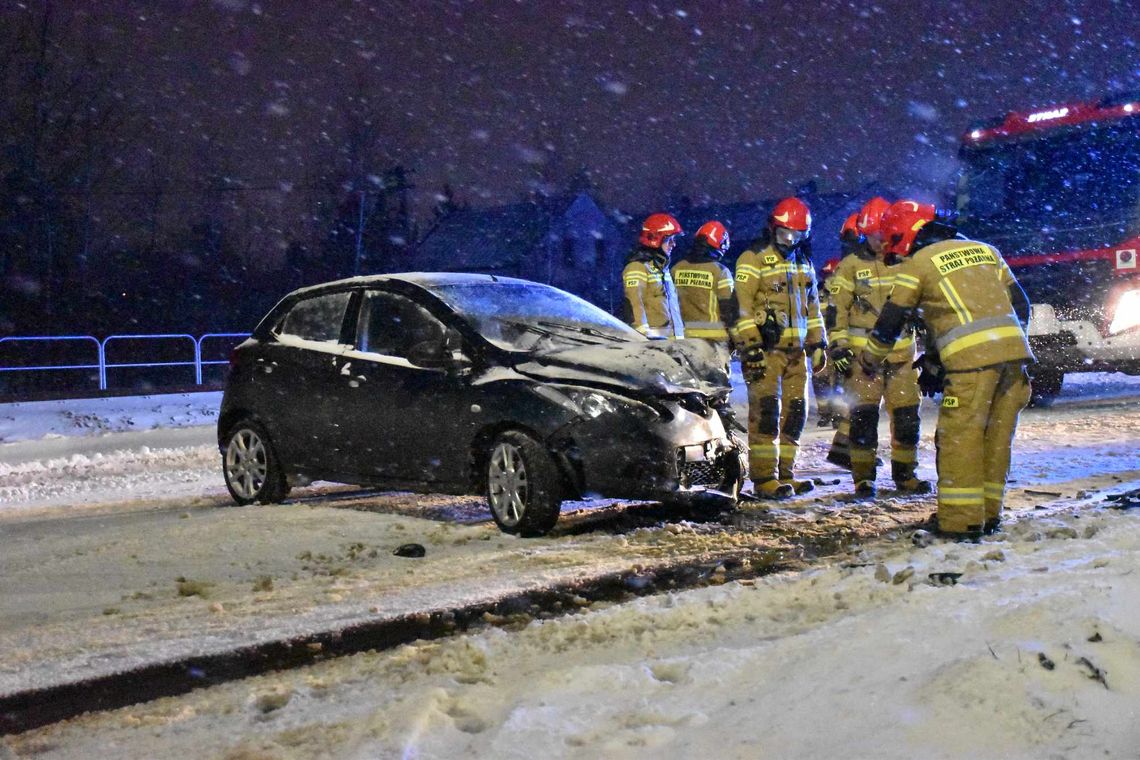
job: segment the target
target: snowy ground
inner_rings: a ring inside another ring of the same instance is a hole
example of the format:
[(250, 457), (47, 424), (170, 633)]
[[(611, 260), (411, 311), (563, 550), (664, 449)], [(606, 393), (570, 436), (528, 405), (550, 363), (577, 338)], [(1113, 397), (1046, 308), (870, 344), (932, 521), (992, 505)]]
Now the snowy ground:
[[(992, 757), (1136, 757), (1140, 629), (1136, 517), (1100, 509), (1104, 493), (1140, 486), (1140, 384), (1118, 376), (1089, 376), (1068, 384), (1057, 406), (1023, 415), (1010, 500), (1017, 520), (1004, 537), (978, 546), (939, 545), (919, 550), (884, 526), (929, 515), (932, 499), (884, 499), (874, 507), (846, 508), (832, 497), (845, 486), (829, 486), (770, 515), (746, 509), (731, 527), (668, 523), (634, 505), (567, 505), (560, 533), (527, 542), (498, 534), (479, 500), (369, 493), (325, 486), (299, 490), (290, 506), (227, 509), (211, 427), (162, 427), (211, 421), (217, 394), (105, 401), (78, 407), (49, 403), (0, 406), (0, 507), (0, 649), (0, 693), (106, 671), (127, 664), (438, 605), (605, 572), (767, 547), (794, 558), (798, 538), (839, 524), (854, 537), (887, 534), (804, 571), (586, 610), (578, 615), (351, 658), (73, 721), (4, 740), (16, 756), (375, 757), (449, 757), (473, 751), (486, 756), (692, 756), (713, 751), (732, 757)], [(805, 466), (824, 478), (840, 477), (821, 462), (830, 432), (811, 429), (805, 440)], [(429, 549), (423, 561), (392, 557), (392, 547), (415, 540)], [(963, 572), (956, 587), (927, 585), (930, 572)], [(930, 462), (932, 425), (925, 425), (923, 458)]]

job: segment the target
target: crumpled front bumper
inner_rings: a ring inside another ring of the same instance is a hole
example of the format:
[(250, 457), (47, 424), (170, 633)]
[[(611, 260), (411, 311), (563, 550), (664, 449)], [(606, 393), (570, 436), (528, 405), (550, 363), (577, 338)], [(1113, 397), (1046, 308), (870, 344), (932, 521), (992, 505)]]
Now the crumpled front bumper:
[(711, 409), (707, 416), (670, 404), (672, 419), (651, 421), (620, 418), (580, 421), (562, 430), (552, 448), (564, 456), (567, 466), (574, 472), (582, 497), (624, 498), (684, 502), (712, 499), (734, 500), (747, 469), (747, 443), (727, 432), (719, 415)]

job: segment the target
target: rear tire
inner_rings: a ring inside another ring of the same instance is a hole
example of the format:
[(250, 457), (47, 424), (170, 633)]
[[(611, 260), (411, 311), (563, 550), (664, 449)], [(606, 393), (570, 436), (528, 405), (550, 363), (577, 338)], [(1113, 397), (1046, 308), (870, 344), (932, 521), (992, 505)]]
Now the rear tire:
[(223, 474), (227, 488), (236, 503), (243, 506), (256, 502), (265, 504), (282, 502), (286, 497), (290, 489), (286, 476), (267, 433), (261, 425), (251, 420), (242, 420), (233, 426), (227, 434), (222, 455)]
[(1051, 405), (1056, 396), (1060, 393), (1063, 384), (1064, 372), (1052, 369), (1037, 369), (1031, 377), (1031, 391), (1030, 406), (1043, 408)]
[(486, 494), (493, 518), (502, 532), (528, 537), (542, 536), (549, 532), (558, 520), (563, 494), (561, 473), (544, 447), (532, 437), (522, 432), (510, 431), (498, 435), (488, 450), (486, 460)]

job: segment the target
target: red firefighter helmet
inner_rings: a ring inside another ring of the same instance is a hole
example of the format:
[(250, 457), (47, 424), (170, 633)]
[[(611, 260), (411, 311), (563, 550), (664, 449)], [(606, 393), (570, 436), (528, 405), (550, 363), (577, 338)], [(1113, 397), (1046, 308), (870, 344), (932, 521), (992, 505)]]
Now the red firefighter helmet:
[(680, 224), (675, 217), (666, 213), (654, 213), (647, 217), (642, 225), (639, 237), (639, 242), (646, 247), (659, 248), (667, 238), (681, 234), (683, 231)]
[(769, 225), (772, 241), (777, 250), (786, 255), (801, 244), (810, 235), (811, 221), (811, 215), (808, 206), (798, 198), (790, 197), (782, 200), (776, 204), (769, 217)]
[(811, 215), (808, 206), (798, 198), (790, 197), (777, 202), (769, 217), (769, 224), (771, 228), (781, 227), (802, 232), (806, 235), (810, 234), (811, 222)]
[(832, 258), (826, 262), (821, 270), (821, 274), (824, 279), (831, 276), (836, 270), (841, 261), (839, 258)]
[(839, 237), (841, 242), (851, 244), (861, 242), (862, 236), (857, 227), (857, 213), (852, 213), (845, 220), (841, 228)]
[(930, 204), (925, 204), (914, 201), (905, 200), (895, 202), (882, 214), (880, 228), (885, 253), (903, 258), (911, 254), (914, 241), (919, 230), (927, 223), (935, 219), (935, 207)]
[(892, 204), (881, 196), (876, 196), (865, 203), (858, 213), (856, 224), (858, 232), (867, 237), (879, 237), (881, 233), (881, 225), (883, 214)]
[(724, 225), (717, 221), (708, 221), (697, 230), (696, 240), (706, 243), (712, 254), (718, 258), (726, 252), (730, 245), (730, 236)]

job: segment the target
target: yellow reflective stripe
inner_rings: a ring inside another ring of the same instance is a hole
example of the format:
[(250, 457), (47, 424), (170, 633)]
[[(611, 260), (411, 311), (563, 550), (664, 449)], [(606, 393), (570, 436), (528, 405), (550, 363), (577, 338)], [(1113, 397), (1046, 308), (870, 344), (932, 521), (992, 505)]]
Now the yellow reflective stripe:
[(762, 455), (771, 455), (774, 459), (778, 454), (779, 448), (779, 444), (750, 444), (749, 449), (751, 453)]
[(896, 348), (903, 348), (908, 347), (914, 343), (914, 339), (913, 335), (906, 335), (896, 340), (895, 345)]
[(1005, 484), (1003, 483), (985, 482), (984, 489), (986, 497), (992, 497), (1001, 498), (1004, 494), (1005, 488)]
[(836, 342), (848, 339), (848, 331), (844, 330), (833, 330), (831, 333), (832, 342)]
[(962, 497), (951, 497), (943, 496), (940, 491), (937, 502), (941, 505), (954, 506), (980, 506), (984, 504), (984, 499), (982, 496)]
[(831, 280), (829, 284), (837, 286), (841, 289), (852, 291), (854, 288), (853, 283), (849, 280), (836, 274)]
[(742, 318), (736, 323), (736, 327), (737, 331), (745, 329), (749, 327), (757, 327), (757, 321), (754, 319), (746, 319)]
[(729, 333), (722, 327), (718, 329), (714, 328), (696, 328), (686, 323), (685, 328), (685, 337), (715, 339), (727, 339)]
[(961, 324), (966, 324), (973, 321), (972, 315), (954, 287), (949, 280), (944, 279), (939, 282), (939, 287), (949, 304), (955, 311)]
[(791, 326), (784, 328), (781, 339), (792, 337), (805, 337), (807, 330), (802, 327), (794, 327)]
[(1019, 326), (1005, 326), (976, 332), (953, 341), (939, 352), (943, 359), (963, 350), (988, 342), (1008, 338), (1022, 337), (1023, 333)]
[(883, 358), (891, 351), (890, 347), (884, 345), (874, 338), (873, 338), (868, 340), (865, 347), (867, 351), (877, 358)]
[(643, 280), (643, 281), (648, 279), (647, 273), (643, 272), (632, 271), (625, 274), (624, 277), (627, 279), (634, 279)]
[(917, 452), (911, 448), (900, 448), (892, 447), (891, 454), (891, 461), (906, 464), (915, 464), (917, 461)]
[(764, 274), (760, 269), (754, 266), (746, 264), (738, 264), (736, 271), (736, 275), (737, 279), (741, 279), (741, 275), (760, 277)]
[(823, 319), (813, 318), (807, 321), (807, 327), (809, 330), (814, 328), (823, 327)]
[(938, 486), (938, 504), (972, 506), (984, 504), (984, 492), (982, 488), (959, 488)]
[(894, 287), (902, 287), (913, 290), (917, 290), (920, 285), (920, 281), (918, 278), (900, 273), (894, 276)]
[(869, 464), (874, 462), (876, 458), (876, 453), (875, 449), (869, 448), (861, 448), (853, 445), (849, 452), (850, 458), (853, 463)]
[(848, 346), (853, 349), (866, 347), (868, 343), (868, 338), (860, 335), (851, 335), (848, 339)]

